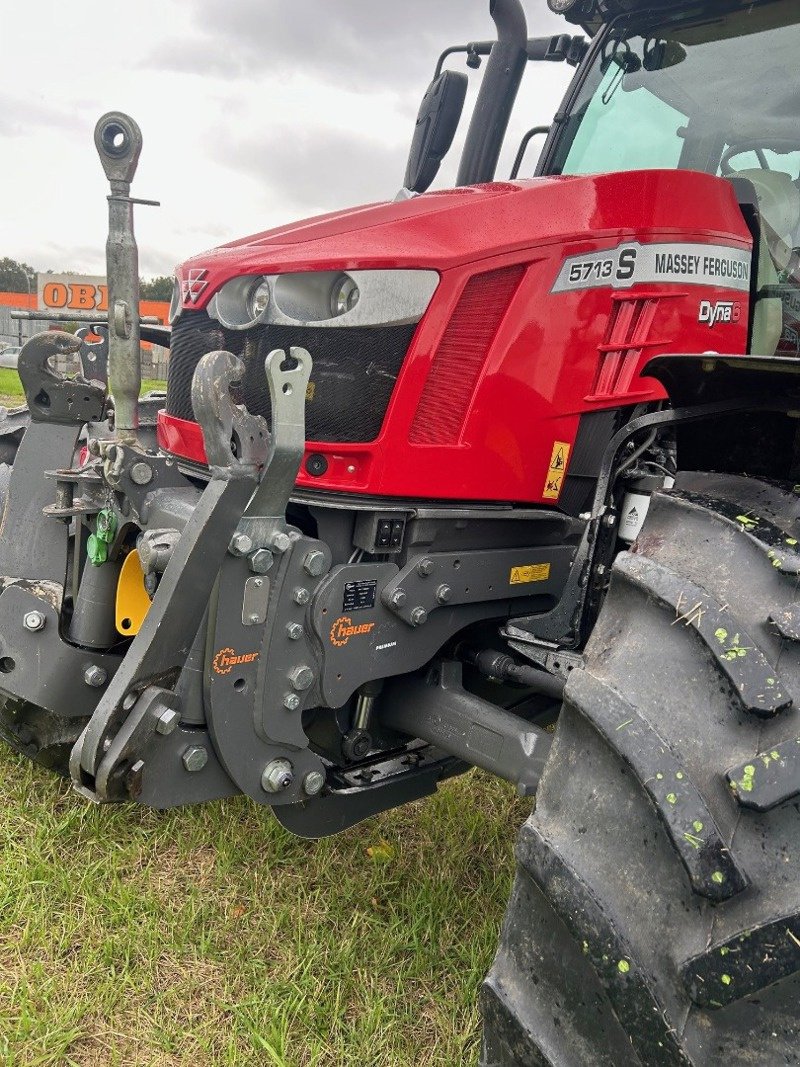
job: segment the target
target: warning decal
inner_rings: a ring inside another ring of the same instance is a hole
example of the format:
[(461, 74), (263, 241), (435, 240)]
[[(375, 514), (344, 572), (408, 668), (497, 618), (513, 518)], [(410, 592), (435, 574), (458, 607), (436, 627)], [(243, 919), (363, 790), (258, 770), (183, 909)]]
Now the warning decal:
[(559, 500), (567, 468), (568, 461), (572, 445), (564, 442), (555, 442), (543, 493), (544, 499)]
[(551, 563), (544, 563), (542, 564), (516, 567), (511, 569), (509, 584), (514, 585), (531, 584), (537, 582), (546, 581), (550, 578), (551, 568)]

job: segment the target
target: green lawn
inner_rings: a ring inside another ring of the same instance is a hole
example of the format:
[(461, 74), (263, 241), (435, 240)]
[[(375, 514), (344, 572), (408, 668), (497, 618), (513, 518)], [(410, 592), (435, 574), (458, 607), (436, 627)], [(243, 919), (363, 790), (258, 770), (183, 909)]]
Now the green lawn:
[[(0, 368), (0, 404), (7, 406), (18, 406), (24, 402), (24, 392), (17, 371), (9, 368)], [(165, 382), (154, 379), (143, 379), (141, 393), (143, 394), (152, 390), (165, 390)]]
[(29, 1065), (243, 1065), (339, 1067), (459, 1067), (476, 1062), (478, 1033), (477, 991), (491, 960), (510, 885), (515, 834), (530, 806), (517, 799), (511, 787), (476, 772), (446, 784), (435, 797), (370, 821), (336, 838), (312, 844), (289, 836), (266, 810), (243, 798), (164, 815), (133, 807), (93, 807), (47, 773), (2, 749), (0, 763), (0, 982), (0, 1064)]

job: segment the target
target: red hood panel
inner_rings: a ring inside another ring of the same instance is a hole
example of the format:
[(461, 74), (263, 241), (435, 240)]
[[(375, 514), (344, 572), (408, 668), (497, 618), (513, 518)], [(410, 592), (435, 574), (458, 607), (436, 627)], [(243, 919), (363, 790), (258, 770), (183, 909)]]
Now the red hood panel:
[[(595, 239), (643, 228), (657, 229), (663, 233), (704, 232), (711, 236), (742, 227), (732, 188), (720, 197), (721, 179), (693, 172), (649, 171), (582, 177), (555, 177), (486, 185), (426, 194), (406, 201), (357, 208), (295, 223), (248, 237), (196, 256), (179, 267), (178, 275), (185, 279), (190, 271), (204, 271), (205, 286), (197, 301), (186, 305), (201, 309), (224, 282), (237, 275), (315, 270), (409, 268), (445, 270), (469, 262), (590, 234)], [(711, 197), (718, 202), (710, 229), (707, 205)]]

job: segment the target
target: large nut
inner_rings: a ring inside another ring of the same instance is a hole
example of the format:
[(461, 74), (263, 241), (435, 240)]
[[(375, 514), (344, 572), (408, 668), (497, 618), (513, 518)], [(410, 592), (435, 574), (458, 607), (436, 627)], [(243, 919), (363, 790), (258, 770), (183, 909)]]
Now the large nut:
[(414, 608), (410, 616), (411, 623), (415, 626), (423, 625), (427, 620), (428, 614), (425, 608), (421, 606)]
[(316, 796), (323, 790), (325, 783), (325, 777), (323, 773), (319, 771), (312, 771), (307, 774), (303, 780), (303, 789), (306, 795), (311, 796)]
[(434, 563), (431, 559), (425, 558), (418, 563), (417, 568), (418, 573), (422, 576), (425, 577), (429, 576), (434, 570)]
[(289, 680), (293, 688), (298, 691), (304, 691), (310, 688), (314, 682), (314, 672), (310, 667), (304, 665), (294, 668), (289, 675)]
[(296, 693), (287, 693), (283, 700), (284, 707), (288, 710), (293, 712), (298, 710), (300, 707), (301, 701), (299, 697)]
[(309, 590), (298, 586), (293, 593), (293, 600), (299, 605), (307, 605), (310, 600), (310, 594)]
[(273, 794), (285, 791), (294, 783), (293, 765), (286, 759), (277, 759), (270, 762), (265, 768), (262, 774), (261, 781), (262, 787), (265, 791)]
[(302, 625), (295, 623), (290, 623), (287, 627), (287, 634), (291, 641), (295, 641), (299, 640), (303, 637), (304, 631)]
[(325, 556), (321, 551), (313, 550), (306, 554), (303, 565), (307, 573), (313, 577), (319, 577), (325, 572)]
[(31, 632), (37, 632), (42, 630), (46, 624), (46, 617), (42, 612), (36, 611), (31, 611), (25, 614), (23, 621), (24, 628)]
[(256, 574), (262, 575), (267, 573), (273, 566), (274, 558), (273, 553), (266, 549), (259, 549), (250, 558), (250, 568)]
[(452, 588), (445, 584), (441, 584), (437, 589), (436, 594), (437, 601), (441, 604), (447, 604), (452, 598)]
[(92, 665), (85, 670), (84, 675), (84, 680), (86, 685), (95, 688), (99, 688), (105, 685), (107, 678), (107, 671), (103, 668), (96, 665)]
[(390, 605), (394, 608), (402, 608), (407, 601), (407, 594), (403, 589), (399, 588), (392, 593), (390, 600)]
[(182, 758), (186, 770), (193, 773), (202, 770), (208, 762), (208, 752), (203, 746), (192, 746), (185, 751)]
[(291, 546), (291, 539), (285, 532), (276, 532), (272, 537), (270, 543), (272, 549), (277, 552), (282, 554), (289, 550)]
[(252, 540), (248, 535), (240, 533), (235, 533), (232, 537), (229, 546), (229, 551), (232, 555), (240, 558), (249, 554), (253, 547)]
[(177, 726), (180, 720), (180, 714), (177, 710), (171, 709), (166, 709), (157, 717), (155, 729), (158, 733), (166, 736), (172, 733)]

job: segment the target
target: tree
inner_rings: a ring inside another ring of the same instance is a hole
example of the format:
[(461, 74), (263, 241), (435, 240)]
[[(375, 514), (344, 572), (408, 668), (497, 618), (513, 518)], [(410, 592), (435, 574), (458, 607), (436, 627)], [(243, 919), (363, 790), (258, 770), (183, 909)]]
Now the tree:
[(173, 278), (170, 276), (159, 276), (148, 280), (140, 279), (140, 295), (142, 299), (168, 302), (171, 299), (173, 290)]
[(10, 258), (0, 258), (0, 291), (21, 293), (36, 292), (36, 270), (27, 264), (18, 262)]

